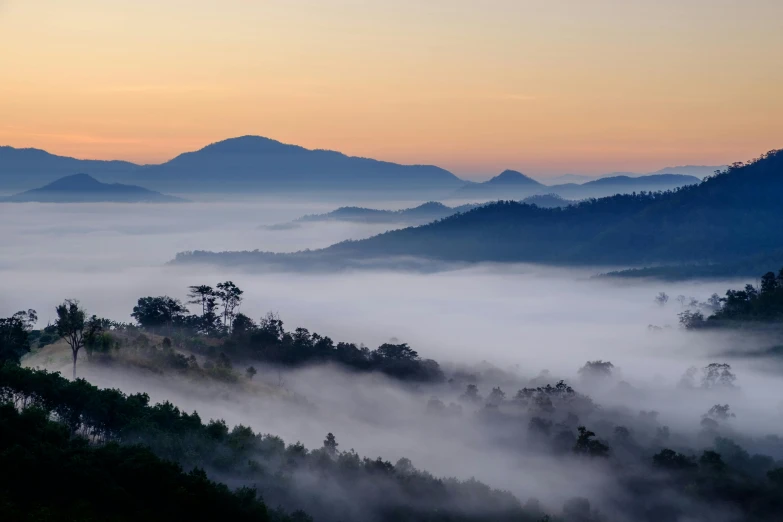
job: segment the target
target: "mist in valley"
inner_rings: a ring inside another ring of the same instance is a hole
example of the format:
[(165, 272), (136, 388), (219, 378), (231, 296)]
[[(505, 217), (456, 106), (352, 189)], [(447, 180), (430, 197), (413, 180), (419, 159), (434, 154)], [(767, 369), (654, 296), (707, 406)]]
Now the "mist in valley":
[[(332, 210), (334, 205), (243, 201), (168, 205), (34, 204), (0, 205), (4, 246), (0, 254), (0, 317), (28, 308), (38, 309), (40, 327), (54, 320), (54, 306), (66, 298), (76, 298), (87, 311), (115, 321), (131, 322), (130, 312), (139, 297), (166, 295), (184, 300), (188, 286), (231, 280), (244, 290), (241, 312), (257, 321), (269, 311), (279, 315), (288, 331), (301, 327), (332, 339), (375, 347), (387, 342), (408, 344), (423, 358), (438, 361), (447, 380), (436, 383), (407, 383), (376, 373), (356, 373), (332, 364), (291, 369), (253, 363), (258, 372), (253, 390), (156, 374), (145, 370), (79, 362), (78, 375), (103, 388), (118, 388), (127, 393), (149, 392), (152, 402), (170, 401), (185, 411), (197, 411), (202, 419), (224, 419), (229, 426), (240, 424), (318, 449), (327, 433), (335, 434), (340, 450), (355, 449), (359, 455), (396, 462), (403, 458), (436, 476), (476, 479), (514, 494), (522, 502), (537, 497), (546, 512), (557, 512), (570, 498), (584, 497), (610, 520), (632, 520), (630, 505), (639, 501), (625, 495), (621, 482), (628, 476), (601, 463), (543, 450), (530, 421), (535, 416), (513, 400), (519, 390), (564, 382), (592, 400), (574, 419), (558, 409), (548, 429), (575, 429), (582, 423), (619, 453), (637, 444), (650, 444), (665, 431), (669, 444), (699, 451), (713, 444), (703, 421), (714, 404), (729, 404), (731, 413), (710, 428), (741, 443), (745, 450), (783, 460), (783, 441), (766, 436), (783, 434), (783, 398), (769, 390), (780, 389), (782, 367), (765, 358), (738, 355), (771, 344), (762, 336), (686, 331), (679, 326), (678, 314), (686, 308), (673, 298), (680, 294), (700, 301), (753, 281), (723, 280), (677, 283), (653, 281), (618, 282), (592, 277), (608, 268), (566, 269), (527, 265), (481, 265), (427, 274), (392, 271), (361, 271), (309, 274), (230, 270), (205, 266), (165, 266), (176, 252), (193, 249), (294, 251), (372, 236), (389, 226), (318, 222), (291, 230), (267, 230), (259, 226), (289, 221), (305, 214)], [(736, 380), (731, 387), (703, 386), (703, 369), (711, 363), (729, 363)], [(70, 374), (70, 353), (42, 351), (24, 363)], [(737, 520), (736, 515), (704, 504), (685, 510), (713, 520)], [(610, 371), (583, 369), (588, 361), (611, 361)], [(662, 489), (672, 503), (689, 504), (679, 492)], [(622, 442), (617, 427), (626, 427), (635, 442)], [(494, 387), (506, 395), (488, 409)], [(673, 297), (665, 306), (654, 301), (660, 291)], [(472, 383), (482, 398), (465, 396)], [(233, 360), (237, 369), (252, 364), (247, 361)], [(688, 368), (697, 369), (688, 383)]]

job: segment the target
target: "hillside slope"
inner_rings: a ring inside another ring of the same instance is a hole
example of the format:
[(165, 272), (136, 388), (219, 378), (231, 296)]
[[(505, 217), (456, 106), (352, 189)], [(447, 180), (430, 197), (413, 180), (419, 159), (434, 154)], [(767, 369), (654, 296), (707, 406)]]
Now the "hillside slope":
[(783, 151), (774, 151), (749, 164), (735, 164), (725, 172), (707, 179), (701, 184), (655, 194), (621, 195), (586, 201), (563, 208), (544, 208), (513, 202), (494, 203), (423, 226), (388, 232), (365, 240), (343, 242), (323, 250), (285, 255), (276, 255), (260, 252), (246, 254), (197, 252), (179, 255), (176, 262), (202, 261), (237, 264), (267, 263), (272, 255), (276, 264), (342, 266), (353, 260), (401, 257), (463, 262), (534, 262), (568, 264), (614, 264), (639, 265), (653, 263), (715, 263), (732, 262), (783, 248), (783, 206), (780, 201), (783, 184)]

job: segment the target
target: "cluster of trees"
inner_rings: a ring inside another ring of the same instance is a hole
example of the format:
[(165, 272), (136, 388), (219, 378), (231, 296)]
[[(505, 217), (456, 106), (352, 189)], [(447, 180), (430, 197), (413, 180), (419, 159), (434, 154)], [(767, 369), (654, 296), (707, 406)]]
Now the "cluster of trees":
[(687, 328), (691, 329), (716, 326), (737, 325), (743, 323), (778, 323), (783, 322), (783, 267), (777, 274), (771, 271), (764, 274), (760, 280), (760, 285), (756, 286), (748, 283), (743, 290), (728, 289), (724, 297), (712, 296), (708, 302), (712, 307), (712, 314), (705, 317), (701, 310), (687, 310), (679, 314), (681, 324)]
[(206, 335), (219, 335), (229, 333), (239, 312), (244, 292), (231, 281), (219, 283), (214, 287), (207, 285), (197, 285), (189, 287), (188, 304), (201, 306), (201, 315), (190, 314), (187, 306), (177, 299), (166, 296), (140, 298), (131, 315), (138, 324), (145, 329), (152, 332), (170, 335), (176, 330), (184, 329)]
[[(311, 520), (300, 512), (290, 516), (265, 510), (252, 489), (241, 489), (233, 493), (207, 480), (201, 469), (208, 469), (218, 476), (230, 477), (233, 484), (254, 484), (267, 502), (292, 510), (300, 508), (318, 515), (319, 520), (362, 521), (366, 520), (455, 521), (538, 521), (544, 514), (524, 507), (511, 493), (494, 490), (475, 480), (438, 479), (414, 468), (406, 458), (394, 464), (382, 459), (361, 458), (355, 451), (340, 451), (334, 434), (328, 434), (322, 448), (310, 451), (300, 443), (286, 445), (279, 437), (255, 433), (241, 424), (231, 429), (221, 420), (204, 423), (197, 413), (184, 413), (170, 403), (150, 405), (148, 394), (126, 395), (117, 390), (99, 389), (82, 380), (69, 381), (55, 374), (7, 364), (0, 367), (0, 458), (28, 469), (27, 481), (12, 480), (10, 475), (0, 482), (0, 498), (15, 497), (9, 508), (32, 517), (31, 511), (53, 505), (52, 509), (79, 510), (102, 520), (103, 510), (128, 510), (127, 518), (105, 518), (130, 521), (156, 502), (169, 509), (161, 513), (180, 519), (179, 513), (212, 513), (225, 508), (222, 518), (233, 520)], [(49, 446), (37, 446), (38, 427), (55, 435), (48, 436), (57, 446), (58, 460), (43, 462)], [(60, 477), (68, 484), (36, 505), (31, 498), (42, 495), (39, 487)], [(65, 503), (66, 487), (82, 489), (103, 480), (102, 485), (90, 491)], [(172, 507), (194, 495), (203, 495), (178, 512)], [(140, 500), (133, 499), (133, 494), (152, 487), (157, 489)], [(46, 476), (43, 465), (54, 466), (62, 472)], [(165, 502), (158, 498), (175, 490)], [(13, 496), (20, 489), (27, 489), (22, 496)], [(22, 444), (30, 446), (27, 452), (18, 447)], [(182, 468), (196, 470), (184, 475)], [(82, 470), (76, 463), (85, 458)], [(36, 426), (29, 426), (30, 419), (35, 419)]]
[[(106, 506), (126, 506), (136, 493), (128, 477), (140, 477), (165, 492), (176, 489), (171, 498), (183, 503), (183, 495), (200, 494), (238, 520), (308, 520), (307, 512), (327, 521), (392, 520), (428, 521), (541, 520), (545, 516), (534, 500), (522, 505), (511, 493), (494, 490), (474, 480), (437, 479), (401, 458), (397, 463), (360, 457), (354, 450), (342, 451), (335, 435), (329, 432), (321, 448), (312, 450), (241, 426), (230, 428), (222, 420), (203, 422), (196, 412), (189, 414), (168, 403), (151, 405), (147, 394), (126, 395), (116, 390), (101, 390), (80, 379), (69, 381), (58, 375), (19, 367), (18, 360), (29, 349), (36, 312), (24, 311), (0, 322), (0, 396), (0, 465), (20, 466), (18, 454), (27, 455), (30, 473), (25, 478), (33, 490), (50, 480), (43, 466), (52, 465), (64, 470), (60, 478), (76, 485), (80, 479), (75, 462), (84, 463), (84, 472), (103, 481), (82, 503), (66, 501), (76, 493), (50, 496), (39, 508), (66, 518), (126, 520)], [(508, 395), (494, 383), (485, 397), (475, 380), (464, 387), (445, 383), (439, 366), (429, 366), (407, 344), (387, 343), (374, 350), (332, 341), (301, 328), (287, 333), (277, 315), (268, 315), (257, 323), (233, 308), (231, 325), (207, 334), (176, 321), (131, 325), (118, 324), (87, 315), (75, 300), (60, 304), (55, 329), (77, 352), (80, 347), (93, 357), (119, 351), (140, 353), (155, 365), (192, 371), (215, 368), (235, 376), (230, 359), (249, 359), (288, 365), (334, 362), (362, 370), (384, 372), (395, 377), (428, 381), (431, 390), (451, 389), (452, 401), (432, 397), (425, 406), (433, 422), (475, 423), (492, 444), (507, 451), (510, 459), (529, 451), (551, 456), (564, 465), (576, 458), (616, 478), (621, 490), (607, 502), (614, 511), (642, 521), (700, 517), (705, 504), (736, 512), (741, 520), (774, 521), (783, 510), (783, 462), (767, 455), (783, 457), (783, 441), (769, 437), (762, 445), (730, 429), (738, 419), (727, 404), (715, 404), (697, 420), (700, 431), (696, 442), (657, 423), (658, 412), (617, 412), (603, 408), (562, 380), (549, 384), (539, 381)], [(702, 395), (735, 388), (736, 377), (728, 363), (713, 363), (700, 370), (689, 369), (681, 384), (682, 389), (699, 388)], [(30, 492), (18, 493), (19, 484), (0, 480), (0, 514), (14, 520), (41, 518)], [(613, 382), (615, 366), (609, 361), (589, 360), (578, 372), (583, 383)], [(571, 499), (559, 514), (565, 522), (604, 520), (585, 499)], [(259, 493), (244, 489), (232, 492), (208, 480), (200, 468), (236, 486), (254, 486)], [(187, 341), (208, 355), (206, 363), (176, 350), (176, 344)], [(129, 517), (144, 518), (146, 499), (125, 510)], [(769, 447), (769, 452), (752, 454), (742, 447)], [(137, 307), (142, 310), (157, 298), (143, 299)], [(37, 445), (42, 436), (55, 446)], [(218, 299), (218, 313), (223, 324), (224, 310)], [(688, 502), (672, 501), (672, 491)], [(210, 313), (207, 301), (198, 318)], [(31, 432), (28, 444), (19, 430)], [(249, 367), (245, 375), (251, 379), (256, 369)], [(260, 499), (269, 504), (281, 509), (269, 510)], [(172, 334), (163, 339), (155, 332)]]
[[(292, 367), (316, 364), (333, 363), (355, 371), (379, 372), (398, 379), (426, 382), (441, 382), (445, 377), (436, 361), (422, 358), (406, 343), (385, 343), (374, 350), (353, 343), (335, 342), (330, 338), (298, 327), (294, 332), (286, 331), (279, 316), (271, 312), (257, 322), (239, 311), (244, 292), (230, 280), (215, 286), (199, 285), (189, 287), (188, 303), (200, 306), (200, 314), (190, 314), (187, 306), (171, 296), (140, 297), (130, 314), (136, 324), (119, 323), (87, 313), (77, 300), (68, 299), (56, 307), (57, 321), (43, 330), (33, 330), (37, 317), (35, 310), (21, 312), (0, 320), (0, 352), (4, 358), (17, 361), (31, 349), (31, 339), (46, 339), (39, 346), (63, 338), (72, 351), (74, 379), (79, 354), (83, 348), (89, 356), (96, 354), (107, 356), (118, 355), (123, 348), (132, 348), (134, 357), (141, 356), (164, 368), (200, 371), (204, 369), (224, 380), (236, 380), (236, 374), (230, 371), (235, 360), (251, 362), (244, 374), (251, 379), (256, 372), (253, 362)], [(154, 336), (167, 336), (158, 344), (143, 336), (145, 332)], [(199, 366), (194, 354), (208, 358), (203, 366)]]
[(361, 345), (343, 342), (335, 343), (331, 338), (310, 332), (305, 328), (298, 328), (292, 332), (286, 331), (280, 318), (273, 314), (269, 314), (256, 323), (246, 316), (241, 315), (236, 318), (231, 336), (224, 341), (221, 350), (233, 358), (242, 358), (272, 364), (290, 366), (299, 366), (311, 364), (336, 363), (353, 370), (370, 372), (377, 371), (398, 379), (419, 381), (438, 382), (443, 380), (443, 373), (436, 361), (421, 358), (418, 353), (405, 343), (385, 343), (373, 350)]
[(66, 424), (54, 422), (47, 410), (35, 407), (19, 409), (10, 402), (2, 402), (0, 406), (0, 468), (7, 471), (0, 475), (0, 519), (10, 521), (70, 520), (119, 522), (189, 520), (224, 520), (255, 522), (307, 522), (313, 519), (301, 512), (288, 516), (280, 511), (267, 508), (253, 489), (247, 488), (231, 491), (226, 486), (209, 480), (203, 470), (195, 469), (186, 473), (178, 464), (160, 459), (148, 449), (137, 445), (91, 444), (83, 437), (74, 437)]
[[(591, 398), (578, 392), (564, 381), (555, 384), (523, 389), (508, 398), (500, 387), (493, 387), (491, 392), (483, 397), (476, 383), (468, 384), (457, 399), (467, 406), (474, 406), (482, 423), (497, 431), (511, 431), (515, 435), (496, 438), (512, 453), (522, 443), (526, 449), (563, 458), (586, 459), (596, 464), (596, 473), (609, 473), (616, 481), (618, 489), (613, 492), (612, 507), (626, 519), (643, 521), (706, 519), (711, 505), (717, 512), (732, 512), (735, 520), (778, 521), (783, 509), (783, 440), (774, 435), (757, 440), (741, 436), (734, 428), (737, 419), (728, 404), (714, 404), (697, 420), (700, 430), (694, 441), (658, 423), (659, 412), (640, 410), (636, 416), (624, 412), (611, 412), (593, 403)], [(711, 363), (700, 370), (688, 369), (681, 388), (698, 388), (702, 394), (735, 389), (736, 376), (728, 363)], [(613, 520), (595, 513), (583, 499), (573, 499), (563, 513), (566, 520)], [(613, 365), (607, 361), (589, 361), (582, 369), (608, 379)], [(454, 412), (441, 400), (433, 396), (427, 404), (427, 412), (434, 416), (443, 416)], [(780, 460), (763, 453), (753, 454), (741, 446), (738, 440), (763, 449)], [(523, 435), (518, 430), (525, 420), (528, 432)], [(575, 515), (574, 508), (581, 505), (581, 518)]]
[(395, 378), (424, 381), (438, 381), (444, 378), (437, 362), (420, 358), (419, 354), (405, 343), (386, 343), (373, 350), (353, 343), (335, 342), (329, 337), (310, 332), (304, 327), (291, 332), (286, 331), (279, 316), (269, 313), (257, 322), (239, 311), (243, 292), (232, 282), (217, 284), (217, 291), (206, 285), (190, 286), (189, 304), (201, 305), (200, 314), (188, 314), (186, 306), (176, 299), (166, 296), (140, 298), (131, 315), (141, 329), (154, 333), (163, 333), (174, 339), (190, 338), (189, 345), (197, 350), (197, 343), (193, 343), (193, 337), (204, 336), (219, 341), (220, 346), (211, 348), (234, 360), (246, 360), (286, 366), (299, 366), (311, 364), (335, 363), (357, 371), (379, 371)]

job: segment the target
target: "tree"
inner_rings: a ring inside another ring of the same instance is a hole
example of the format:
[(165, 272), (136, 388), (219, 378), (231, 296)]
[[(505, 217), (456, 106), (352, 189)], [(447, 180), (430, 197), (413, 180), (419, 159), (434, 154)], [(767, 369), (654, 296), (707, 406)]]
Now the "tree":
[(716, 421), (725, 421), (737, 416), (735, 414), (730, 412), (730, 406), (727, 404), (723, 405), (717, 404), (710, 408), (703, 418), (708, 418), (712, 419)]
[(339, 445), (336, 440), (335, 436), (331, 432), (327, 434), (326, 438), (323, 443), (323, 447), (329, 456), (334, 457), (337, 455), (337, 448)]
[(384, 359), (399, 360), (407, 360), (409, 361), (418, 360), (419, 357), (417, 352), (410, 348), (407, 343), (398, 344), (384, 343), (375, 351), (376, 355)]
[(480, 402), (482, 398), (479, 392), (477, 385), (473, 384), (468, 384), (464, 393), (460, 396), (460, 400), (468, 402)]
[(661, 292), (656, 296), (655, 300), (658, 305), (662, 306), (666, 305), (669, 300), (669, 296), (665, 292)]
[(143, 297), (138, 299), (137, 304), (133, 309), (131, 315), (141, 327), (152, 331), (161, 330), (166, 326), (170, 335), (173, 323), (182, 318), (187, 310), (179, 300), (166, 296), (160, 296), (156, 297)]
[(110, 337), (104, 334), (109, 322), (104, 319), (99, 319), (96, 315), (92, 315), (89, 320), (85, 323), (84, 336), (84, 346), (89, 358), (95, 350), (105, 351), (108, 347), (111, 341)]
[(19, 364), (22, 356), (30, 351), (29, 333), (37, 320), (37, 313), (32, 309), (25, 311), (21, 311), (8, 318), (0, 318), (0, 366), (4, 361), (9, 361), (14, 364)]
[(220, 301), (223, 308), (223, 324), (225, 328), (230, 330), (235, 315), (243, 299), (241, 294), (245, 293), (240, 289), (231, 281), (222, 282), (217, 284), (217, 290), (215, 294)]
[(687, 329), (695, 329), (701, 327), (705, 325), (705, 319), (703, 314), (699, 311), (686, 310), (678, 314), (680, 324)]
[(595, 437), (595, 433), (586, 429), (584, 426), (579, 426), (578, 429), (579, 434), (573, 451), (578, 454), (591, 456), (592, 457), (608, 457), (609, 449), (607, 445), (596, 439), (592, 439)]
[(231, 329), (232, 335), (239, 336), (249, 333), (255, 330), (257, 326), (253, 320), (249, 317), (241, 313), (237, 313), (233, 321)]
[(584, 366), (578, 370), (579, 374), (586, 377), (611, 377), (614, 366), (610, 361), (597, 360), (595, 361), (587, 361)]
[(191, 300), (186, 303), (201, 305), (202, 311), (200, 321), (199, 330), (207, 334), (211, 334), (218, 330), (220, 319), (216, 313), (218, 293), (210, 286), (206, 285), (198, 285), (194, 286), (190, 286), (188, 296)]
[(56, 311), (58, 317), (56, 324), (58, 334), (65, 339), (72, 351), (73, 361), (73, 378), (76, 379), (76, 368), (78, 352), (84, 345), (84, 338), (85, 320), (86, 314), (84, 310), (79, 307), (79, 302), (72, 299), (66, 299), (61, 305), (57, 306)]
[(246, 375), (249, 380), (253, 380), (251, 379), (257, 374), (257, 370), (252, 366), (251, 366), (246, 369)]
[(702, 378), (701, 387), (707, 389), (720, 388), (733, 389), (736, 377), (731, 370), (731, 366), (727, 363), (712, 363), (702, 369)]
[(652, 457), (654, 466), (672, 470), (682, 470), (696, 467), (695, 458), (679, 453), (667, 448), (663, 449)]
[(197, 304), (202, 306), (202, 316), (208, 313), (209, 310), (215, 306), (216, 295), (214, 290), (211, 286), (205, 285), (197, 285), (193, 286), (189, 286), (189, 292), (186, 296), (192, 299), (186, 303), (191, 304)]
[(494, 406), (499, 406), (504, 402), (506, 395), (500, 387), (493, 387), (492, 391), (487, 399), (487, 403)]

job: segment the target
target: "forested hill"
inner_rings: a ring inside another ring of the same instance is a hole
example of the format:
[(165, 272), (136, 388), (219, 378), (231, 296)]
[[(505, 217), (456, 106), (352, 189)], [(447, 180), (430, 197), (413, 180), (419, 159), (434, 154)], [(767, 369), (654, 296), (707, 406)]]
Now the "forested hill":
[(718, 261), (732, 260), (783, 248), (783, 207), (781, 200), (783, 185), (783, 151), (774, 151), (751, 163), (733, 165), (723, 173), (709, 178), (702, 184), (662, 193), (613, 196), (584, 202), (564, 208), (545, 209), (509, 202), (490, 205), (425, 226), (388, 233), (362, 241), (342, 243), (328, 249), (349, 256), (413, 255), (452, 260), (479, 261), (535, 261), (585, 263), (620, 263)]
[[(274, 256), (275, 263), (309, 263), (344, 264), (349, 260), (405, 256), (450, 261), (538, 262), (580, 264), (630, 264), (698, 262), (728, 262), (783, 249), (783, 206), (780, 199), (783, 186), (783, 151), (773, 151), (748, 164), (737, 164), (697, 185), (660, 193), (621, 195), (586, 201), (564, 208), (543, 208), (512, 202), (497, 202), (420, 227), (388, 232), (365, 240), (344, 242), (320, 251)], [(237, 264), (269, 261), (270, 253), (211, 253), (197, 252), (178, 255), (177, 262), (203, 261)]]

